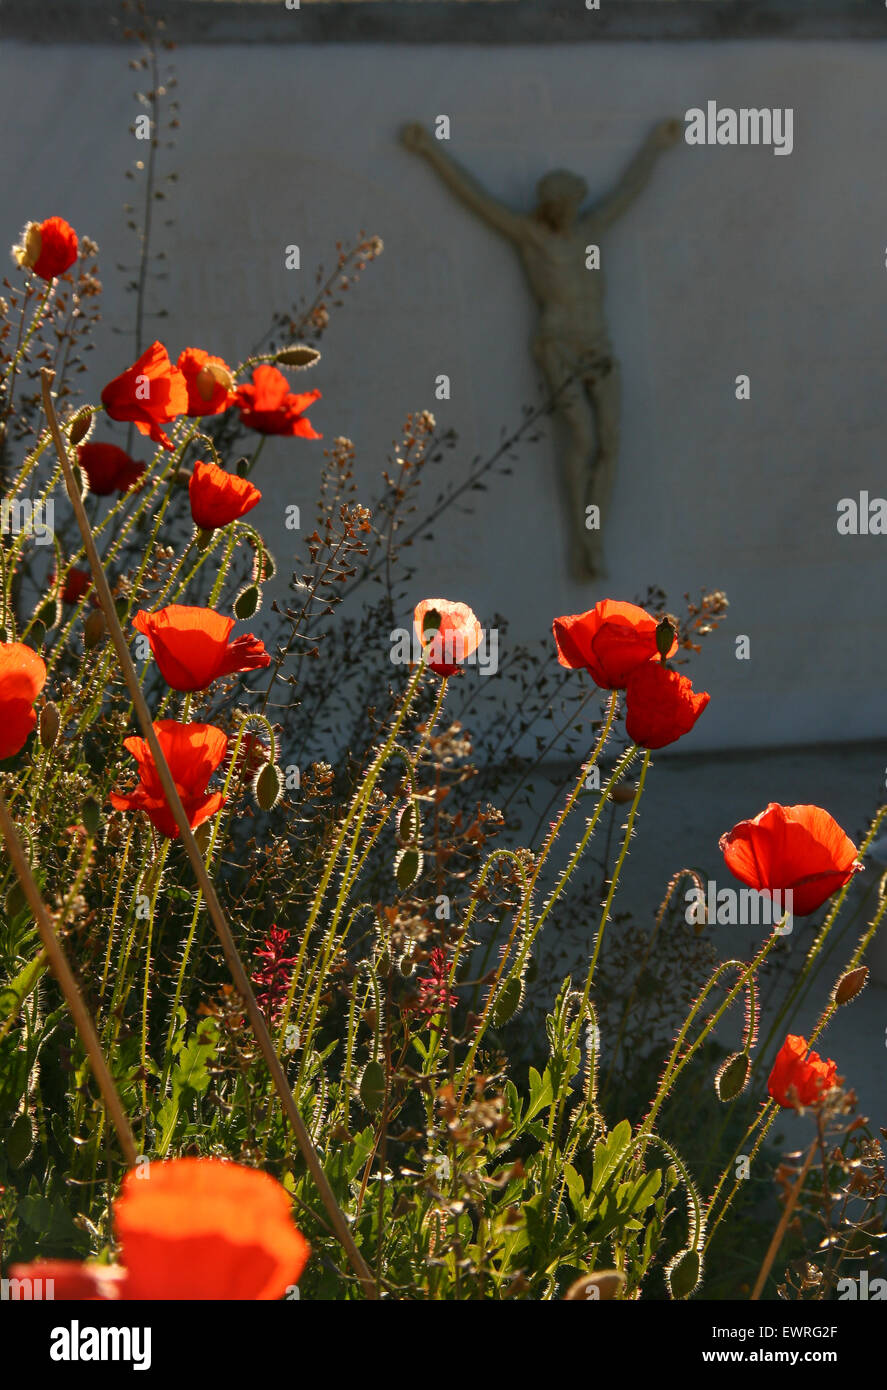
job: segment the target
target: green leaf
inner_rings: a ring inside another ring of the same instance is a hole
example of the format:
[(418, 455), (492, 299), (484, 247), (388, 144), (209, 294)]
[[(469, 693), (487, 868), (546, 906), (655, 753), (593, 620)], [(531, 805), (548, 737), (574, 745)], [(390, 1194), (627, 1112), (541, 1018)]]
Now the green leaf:
[(546, 1106), (550, 1105), (553, 1099), (553, 1091), (550, 1073), (547, 1067), (542, 1078), (536, 1069), (531, 1067), (529, 1070), (530, 1100), (524, 1123), (532, 1119)]
[(607, 1139), (595, 1146), (591, 1192), (595, 1194), (602, 1192), (624, 1163), (631, 1141), (631, 1126), (628, 1120), (623, 1120), (611, 1132)]

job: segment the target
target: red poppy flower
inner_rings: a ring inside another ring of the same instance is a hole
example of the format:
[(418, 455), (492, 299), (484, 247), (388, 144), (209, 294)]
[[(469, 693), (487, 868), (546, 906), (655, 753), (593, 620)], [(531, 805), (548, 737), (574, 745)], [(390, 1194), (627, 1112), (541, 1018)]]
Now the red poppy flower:
[(19, 752), (37, 723), (33, 706), (45, 683), (47, 674), (45, 664), (38, 654), (22, 643), (13, 642), (0, 645), (0, 760), (11, 757)]
[[(211, 725), (198, 723), (183, 724), (172, 720), (155, 721), (154, 728), (192, 829), (196, 828), (214, 815), (226, 801), (222, 792), (207, 793), (207, 784), (223, 760), (227, 749), (227, 738), (223, 731)], [(141, 780), (131, 793), (123, 794), (111, 793), (111, 804), (118, 810), (143, 810), (160, 834), (170, 839), (178, 838), (179, 831), (166, 799), (155, 764), (146, 740), (132, 736), (124, 741), (124, 747), (136, 758)]]
[(196, 461), (189, 485), (189, 495), (192, 517), (198, 528), (210, 530), (227, 525), (248, 513), (261, 500), (261, 492), (246, 479), (230, 473), (212, 463)]
[(319, 389), (298, 394), (290, 392), (288, 378), (274, 366), (262, 365), (253, 370), (252, 383), (238, 386), (236, 390), (236, 401), (244, 425), (261, 433), (274, 435), (297, 436), (312, 439), (321, 438), (304, 415), (308, 407), (322, 395)]
[[(553, 630), (560, 664), (571, 669), (587, 669), (598, 687), (606, 689), (623, 689), (634, 669), (658, 655), (656, 639), (657, 619), (638, 606), (627, 602), (605, 599), (586, 613), (554, 619)], [(677, 648), (676, 637), (668, 654), (672, 655)]]
[[(457, 672), (464, 661), (478, 648), (483, 636), (481, 627), (474, 613), (466, 604), (439, 599), (429, 599), (419, 602), (414, 611), (414, 627), (420, 642), (428, 651), (427, 666), (440, 676), (451, 676)], [(425, 616), (432, 611), (437, 612), (441, 617), (440, 625), (427, 643), (423, 639)]]
[(768, 1082), (768, 1092), (784, 1109), (815, 1105), (826, 1092), (837, 1084), (836, 1063), (830, 1059), (826, 1061), (813, 1051), (808, 1051), (808, 1045), (804, 1037), (796, 1035), (788, 1035), (775, 1060)]
[(140, 479), (145, 470), (145, 465), (133, 459), (122, 449), (111, 443), (94, 442), (81, 445), (78, 450), (79, 465), (86, 476), (90, 492), (100, 496), (106, 496), (116, 492), (126, 492)]
[(244, 634), (229, 644), (229, 636), (234, 625), (234, 619), (222, 616), (211, 609), (173, 604), (151, 614), (141, 609), (133, 619), (133, 627), (147, 637), (163, 678), (171, 688), (180, 691), (202, 690), (221, 677), (232, 673), (268, 667), (271, 660), (261, 640), (250, 634)]
[(277, 1300), (297, 1283), (311, 1250), (292, 1221), (290, 1198), (280, 1183), (263, 1171), (216, 1159), (182, 1158), (155, 1162), (126, 1174), (120, 1196), (114, 1204), (114, 1223), (121, 1248), (122, 1268), (82, 1264), (77, 1277), (75, 1262), (40, 1261), (11, 1267), (12, 1278), (55, 1277), (54, 1299), (85, 1297), (128, 1300)]
[(21, 244), (13, 248), (13, 256), (19, 266), (32, 269), (36, 275), (48, 281), (62, 274), (70, 268), (77, 259), (79, 247), (77, 235), (73, 228), (61, 217), (53, 216), (40, 223), (32, 222), (25, 227)]
[(754, 819), (740, 822), (720, 839), (719, 845), (730, 871), (741, 881), (758, 890), (768, 892), (792, 890), (792, 912), (799, 917), (811, 914), (848, 881), (858, 868), (856, 847), (835, 820), (824, 809), (811, 805), (784, 806), (772, 802)]
[[(61, 597), (63, 604), (76, 605), (91, 588), (92, 580), (91, 572), (77, 567), (72, 567), (67, 571), (61, 590)], [(53, 570), (49, 575), (49, 585), (55, 585), (57, 578), (57, 573)]]
[(106, 385), (101, 394), (102, 403), (111, 419), (134, 423), (141, 434), (149, 436), (153, 441), (170, 450), (174, 447), (161, 427), (186, 412), (188, 407), (188, 392), (184, 376), (178, 368), (172, 365), (165, 348), (159, 341), (155, 341), (130, 368)]
[(234, 381), (230, 368), (221, 358), (210, 356), (204, 349), (186, 348), (180, 353), (177, 364), (186, 381), (188, 397), (187, 415), (197, 417), (219, 414), (228, 409), (234, 402)]
[(666, 667), (658, 660), (651, 660), (638, 667), (629, 677), (626, 689), (626, 732), (633, 742), (648, 749), (657, 749), (672, 743), (691, 730), (711, 700), (707, 692), (695, 692), (689, 679)]

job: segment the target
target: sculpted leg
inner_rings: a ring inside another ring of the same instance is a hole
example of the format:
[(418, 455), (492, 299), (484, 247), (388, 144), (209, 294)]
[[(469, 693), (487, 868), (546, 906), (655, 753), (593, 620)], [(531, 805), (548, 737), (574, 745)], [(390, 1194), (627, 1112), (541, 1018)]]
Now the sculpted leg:
[(601, 532), (586, 528), (586, 507), (597, 500), (591, 494), (592, 468), (599, 451), (594, 408), (585, 384), (577, 377), (564, 386), (564, 381), (570, 374), (571, 366), (555, 348), (548, 346), (537, 354), (552, 393), (557, 392), (556, 417), (565, 425), (566, 439), (563, 450), (562, 472), (570, 538), (570, 567), (576, 578), (584, 580), (604, 574)]
[(594, 415), (597, 441), (597, 451), (591, 463), (588, 482), (588, 501), (599, 507), (602, 530), (608, 513), (615, 478), (619, 445), (619, 428), (621, 404), (621, 377), (618, 364), (612, 360), (606, 372), (597, 371), (585, 380)]

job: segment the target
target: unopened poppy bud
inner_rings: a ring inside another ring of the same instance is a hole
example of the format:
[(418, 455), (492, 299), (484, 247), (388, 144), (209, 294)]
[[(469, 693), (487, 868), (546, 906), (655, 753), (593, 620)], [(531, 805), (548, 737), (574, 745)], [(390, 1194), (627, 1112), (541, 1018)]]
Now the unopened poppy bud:
[(72, 447), (77, 446), (85, 440), (91, 429), (94, 421), (94, 414), (91, 410), (87, 409), (77, 414), (72, 422), (69, 433), (69, 442)]
[(280, 364), (292, 367), (303, 368), (313, 365), (320, 359), (321, 353), (316, 349), (304, 344), (295, 344), (282, 349), (276, 356), (275, 360)]
[(41, 711), (39, 722), (39, 734), (41, 745), (45, 748), (52, 747), (57, 739), (60, 727), (60, 716), (58, 708), (53, 702), (48, 702)]
[(104, 614), (99, 610), (95, 610), (86, 620), (84, 626), (84, 646), (88, 651), (98, 645), (105, 633), (105, 623)]
[(84, 827), (89, 835), (94, 838), (98, 833), (101, 826), (101, 809), (96, 800), (90, 797), (83, 804), (81, 813)]
[(665, 660), (673, 648), (676, 635), (676, 630), (670, 619), (666, 616), (657, 624), (656, 633), (656, 644), (660, 657)]
[(219, 388), (226, 392), (234, 390), (234, 382), (230, 371), (221, 363), (209, 361), (201, 368), (196, 377), (196, 387), (201, 398), (207, 402), (212, 400), (215, 391)]
[(257, 803), (262, 810), (269, 811), (279, 802), (283, 789), (283, 779), (279, 768), (271, 762), (265, 764), (257, 776), (254, 789)]

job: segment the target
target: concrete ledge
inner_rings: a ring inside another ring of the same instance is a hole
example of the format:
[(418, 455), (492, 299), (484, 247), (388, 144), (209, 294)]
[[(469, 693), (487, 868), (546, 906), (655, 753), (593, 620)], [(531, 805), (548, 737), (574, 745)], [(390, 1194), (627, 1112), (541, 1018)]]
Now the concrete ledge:
[[(155, 0), (148, 9), (166, 20), (168, 37), (179, 43), (324, 43), (369, 42), (404, 43), (531, 44), (635, 40), (810, 39), (887, 38), (887, 7), (872, 0), (600, 0), (600, 10), (587, 10), (581, 0), (303, 0), (299, 10), (286, 9), (285, 0)], [(114, 0), (0, 0), (0, 36), (35, 42), (122, 42), (126, 22)]]

